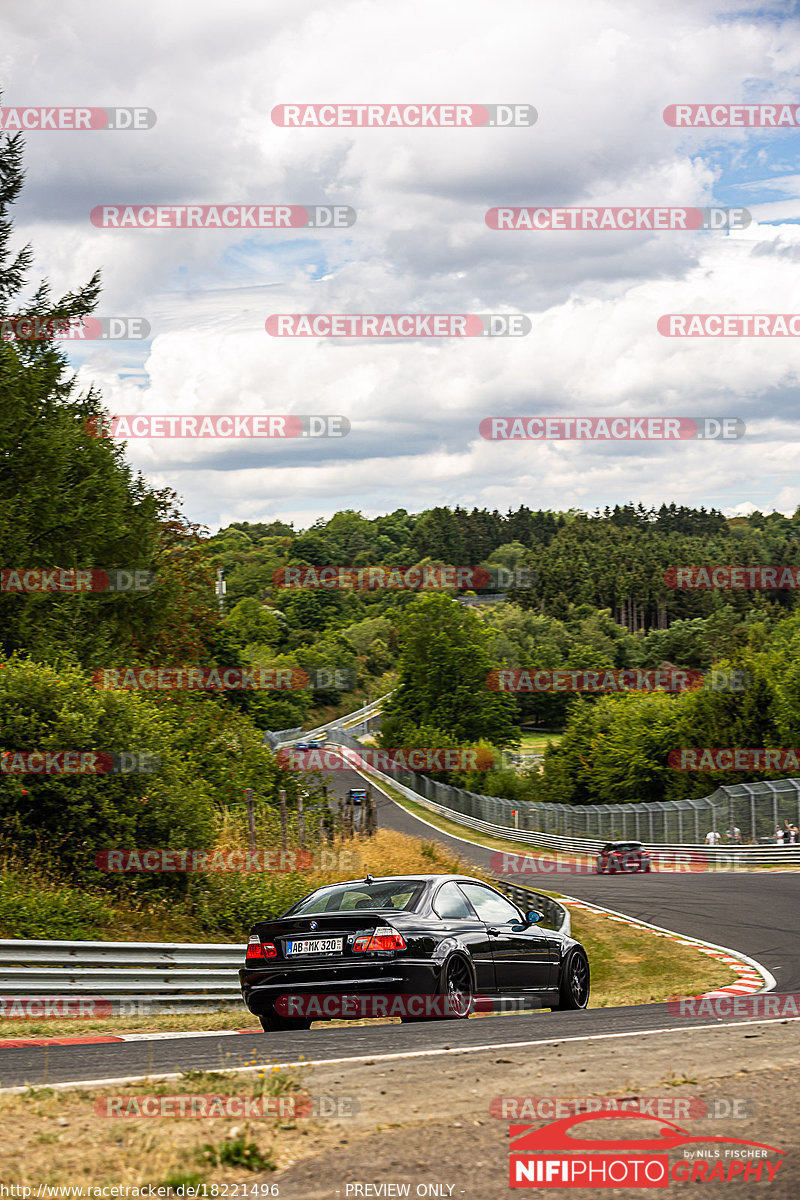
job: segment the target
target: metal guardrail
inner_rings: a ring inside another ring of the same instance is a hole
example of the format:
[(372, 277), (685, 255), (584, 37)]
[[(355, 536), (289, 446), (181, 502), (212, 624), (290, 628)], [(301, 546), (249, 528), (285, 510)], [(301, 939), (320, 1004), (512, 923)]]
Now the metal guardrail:
[(245, 944), (86, 942), (11, 939), (0, 941), (0, 994), (7, 1003), (15, 998), (85, 998), (108, 1001), (113, 1011), (184, 1011), (192, 1005), (195, 1011), (210, 1011), (222, 1004), (242, 1003), (237, 969), (244, 964)]
[(264, 741), (275, 749), (299, 739), (310, 740), (323, 733), (344, 728), (364, 732), (369, 726), (372, 719), (379, 715), (383, 703), (387, 698), (387, 694), (358, 709), (304, 732), (301, 726), (293, 729), (271, 732), (265, 732)]
[(302, 726), (276, 731), (264, 731), (264, 744), (269, 746), (274, 749), (279, 745), (292, 739), (299, 736), (302, 732)]

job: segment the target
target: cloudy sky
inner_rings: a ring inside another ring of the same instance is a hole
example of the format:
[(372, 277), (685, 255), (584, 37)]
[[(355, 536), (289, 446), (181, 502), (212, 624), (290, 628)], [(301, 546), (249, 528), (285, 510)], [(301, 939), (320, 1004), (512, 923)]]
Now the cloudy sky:
[[(631, 500), (792, 512), (800, 502), (799, 340), (662, 338), (655, 323), (665, 313), (800, 313), (800, 129), (672, 129), (661, 115), (673, 103), (800, 103), (800, 14), (795, 3), (749, 6), (742, 0), (574, 0), (559, 6), (520, 0), (443, 0), (387, 5), (383, 0), (297, 1), (286, 9), (237, 1), (19, 0), (0, 12), (0, 78), (5, 106), (137, 105), (155, 109), (158, 122), (149, 131), (32, 131), (27, 137), (27, 185), (16, 211), (17, 238), (34, 243), (37, 274), (67, 292), (102, 268), (104, 292), (97, 316), (143, 316), (152, 326), (149, 340), (70, 344), (82, 387), (97, 386), (111, 413), (346, 414), (352, 432), (342, 440), (139, 440), (128, 442), (128, 459), (156, 485), (176, 488), (190, 518), (216, 528), (233, 520), (291, 520), (300, 528), (343, 507), (375, 514), (442, 504), (495, 507), (592, 508)], [(514, 416), (732, 416), (746, 422), (747, 436), (733, 443), (490, 442), (477, 433), (483, 417)], [(526, 337), (396, 341), (270, 338), (263, 324), (274, 313), (412, 313), (526, 313), (533, 326)], [(269, 116), (277, 103), (532, 103), (539, 117), (532, 128), (282, 129)], [(746, 206), (754, 222), (737, 232), (493, 231), (483, 218), (491, 206)], [(93, 227), (88, 216), (97, 204), (348, 204), (359, 216), (347, 229), (109, 230)]]

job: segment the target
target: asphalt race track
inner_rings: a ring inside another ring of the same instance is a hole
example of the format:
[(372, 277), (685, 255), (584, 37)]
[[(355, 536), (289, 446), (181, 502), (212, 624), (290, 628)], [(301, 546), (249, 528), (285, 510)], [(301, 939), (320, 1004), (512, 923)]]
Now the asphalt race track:
[[(185, 1036), (175, 1040), (159, 1035), (131, 1042), (6, 1048), (0, 1052), (0, 1087), (168, 1075), (192, 1069), (220, 1069), (266, 1061), (295, 1062), (303, 1055), (307, 1063), (387, 1056), (426, 1056), (515, 1043), (617, 1037), (646, 1032), (654, 1039), (668, 1029), (705, 1028), (754, 1020), (750, 1018), (675, 1017), (664, 1004), (571, 1013), (549, 1013), (509, 1016), (494, 1015), (466, 1022), (434, 1022), (416, 1025), (318, 1026), (312, 1030), (286, 1033)], [(779, 992), (800, 991), (800, 873), (687, 873), (616, 876), (561, 876), (557, 885), (550, 876), (513, 876), (516, 882), (550, 891), (557, 890), (664, 927), (740, 951), (758, 960), (774, 974)], [(428, 835), (458, 850), (463, 856), (488, 867), (493, 852), (432, 830), (379, 792), (377, 797), (379, 825), (417, 835)], [(343, 771), (335, 774), (334, 787), (339, 794), (364, 782), (355, 772)], [(796, 1037), (797, 1023), (785, 1025)]]
[[(650, 1031), (676, 1030), (683, 1033), (690, 1027), (726, 1026), (729, 1022), (701, 1017), (675, 1017), (664, 1004), (571, 1013), (549, 1013), (508, 1016), (497, 1015), (466, 1021), (440, 1021), (410, 1025), (322, 1026), (306, 1031), (263, 1034), (258, 1031), (232, 1035), (142, 1039), (132, 1042), (65, 1046), (5, 1048), (0, 1051), (0, 1087), (168, 1075), (193, 1069), (222, 1070), (259, 1062), (296, 1063), (304, 1055), (305, 1064), (398, 1055), (417, 1056), (482, 1047), (581, 1039), (594, 1041), (605, 1035), (625, 1036)], [(790, 1023), (795, 1037), (797, 1024)]]

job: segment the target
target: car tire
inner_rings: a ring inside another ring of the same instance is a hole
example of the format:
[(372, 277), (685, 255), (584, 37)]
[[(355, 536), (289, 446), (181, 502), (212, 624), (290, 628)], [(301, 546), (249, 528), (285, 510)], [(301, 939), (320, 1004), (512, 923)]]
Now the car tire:
[(590, 972), (588, 960), (583, 950), (574, 947), (569, 953), (563, 965), (559, 986), (558, 1003), (551, 1005), (552, 1011), (581, 1010), (587, 1007), (590, 991)]
[(283, 1018), (274, 1014), (266, 1015), (259, 1014), (259, 1019), (263, 1032), (271, 1032), (301, 1030), (309, 1029), (311, 1025), (311, 1019), (299, 1018)]
[(401, 1023), (414, 1023), (423, 1021), (443, 1019), (467, 1019), (474, 1008), (474, 997), (471, 968), (462, 955), (454, 955), (446, 963), (441, 976), (437, 995), (445, 1002), (448, 997), (452, 997), (453, 1011), (449, 1011), (449, 1006), (445, 1004), (446, 1011), (441, 1015), (401, 1016)]

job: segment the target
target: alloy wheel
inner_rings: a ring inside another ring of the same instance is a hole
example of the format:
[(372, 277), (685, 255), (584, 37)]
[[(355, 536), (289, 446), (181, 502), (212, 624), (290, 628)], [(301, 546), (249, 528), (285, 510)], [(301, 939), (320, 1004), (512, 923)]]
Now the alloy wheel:
[(457, 1018), (466, 1018), (473, 1009), (472, 981), (469, 969), (465, 961), (461, 958), (456, 958), (449, 963), (447, 970), (445, 991), (447, 998), (447, 1010), (450, 1015)]

